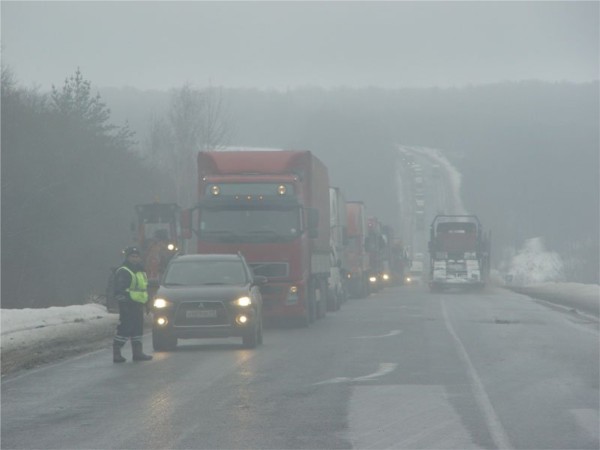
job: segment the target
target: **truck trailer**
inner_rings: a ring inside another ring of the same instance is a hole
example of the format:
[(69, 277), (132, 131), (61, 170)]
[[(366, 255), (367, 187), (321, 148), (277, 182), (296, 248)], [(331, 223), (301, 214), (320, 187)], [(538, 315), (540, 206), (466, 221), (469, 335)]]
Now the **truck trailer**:
[(430, 229), (429, 251), (430, 257), (430, 279), (429, 284), (432, 291), (438, 291), (451, 287), (474, 288), (483, 288), (489, 279), (490, 265), (491, 233), (485, 234), (477, 215), (437, 215), (432, 222)]
[(359, 298), (365, 298), (369, 292), (368, 268), (369, 261), (369, 257), (366, 250), (367, 226), (367, 222), (364, 203), (361, 201), (348, 201), (346, 204), (347, 220), (347, 234), (348, 240), (345, 250), (347, 266), (347, 281), (348, 293), (350, 297)]
[(198, 153), (198, 204), (184, 221), (190, 229), (185, 235), (195, 237), (197, 253), (242, 253), (256, 275), (266, 276), (269, 282), (261, 288), (263, 299), (263, 314), (266, 319), (299, 319), (303, 326), (325, 315), (330, 265), (330, 225), (329, 180), (327, 167), (309, 151), (211, 151)]

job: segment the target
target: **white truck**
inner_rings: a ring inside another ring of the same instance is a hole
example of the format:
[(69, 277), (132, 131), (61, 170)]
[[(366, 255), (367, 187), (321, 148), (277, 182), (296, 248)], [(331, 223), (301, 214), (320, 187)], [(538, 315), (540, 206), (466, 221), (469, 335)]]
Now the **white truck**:
[(345, 247), (348, 241), (347, 234), (347, 222), (346, 201), (343, 192), (337, 187), (329, 187), (330, 213), (330, 243), (331, 249), (330, 258), (331, 264), (329, 282), (329, 291), (327, 301), (327, 306), (329, 311), (334, 311), (339, 309), (342, 303), (346, 301), (347, 297), (346, 276), (348, 269)]
[(432, 291), (438, 291), (451, 287), (474, 288), (483, 288), (489, 278), (490, 266), (491, 233), (485, 234), (477, 215), (437, 215), (431, 224), (429, 245), (430, 261), (430, 279), (429, 284)]

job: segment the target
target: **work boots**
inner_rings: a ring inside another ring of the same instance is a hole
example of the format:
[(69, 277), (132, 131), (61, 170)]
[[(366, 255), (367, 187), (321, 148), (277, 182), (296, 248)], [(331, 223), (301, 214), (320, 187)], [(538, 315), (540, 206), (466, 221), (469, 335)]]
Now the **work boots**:
[(131, 345), (132, 343), (133, 361), (145, 361), (152, 360), (154, 356), (148, 355), (143, 353), (142, 348), (142, 342), (138, 341), (133, 341), (132, 339)]
[(113, 344), (113, 362), (116, 363), (122, 363), (126, 361), (126, 360), (121, 354), (122, 343), (114, 341)]

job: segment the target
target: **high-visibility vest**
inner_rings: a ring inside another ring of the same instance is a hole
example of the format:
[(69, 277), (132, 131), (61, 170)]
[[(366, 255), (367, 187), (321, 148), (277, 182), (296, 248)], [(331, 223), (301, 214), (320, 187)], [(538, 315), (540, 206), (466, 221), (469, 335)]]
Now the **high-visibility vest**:
[(120, 267), (126, 270), (131, 274), (131, 282), (130, 287), (126, 290), (129, 294), (132, 300), (138, 302), (145, 304), (148, 300), (147, 288), (148, 284), (146, 274), (143, 270), (135, 273), (125, 266)]

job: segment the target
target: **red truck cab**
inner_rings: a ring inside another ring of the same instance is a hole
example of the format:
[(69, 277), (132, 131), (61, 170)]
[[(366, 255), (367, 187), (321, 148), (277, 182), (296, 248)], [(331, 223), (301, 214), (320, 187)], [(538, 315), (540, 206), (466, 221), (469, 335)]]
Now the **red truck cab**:
[(267, 277), (268, 281), (261, 289), (263, 297), (263, 313), (266, 318), (299, 318), (304, 325), (325, 314), (330, 265), (329, 204), (329, 182), (327, 168), (309, 151), (243, 151), (226, 151), (200, 152), (198, 156), (198, 204), (192, 217), (191, 225), (198, 253), (242, 253), (255, 273)]

